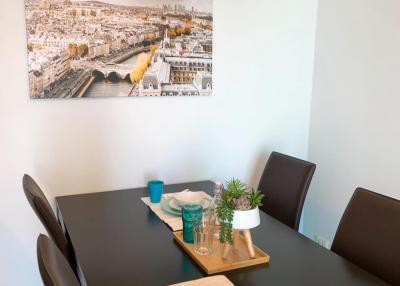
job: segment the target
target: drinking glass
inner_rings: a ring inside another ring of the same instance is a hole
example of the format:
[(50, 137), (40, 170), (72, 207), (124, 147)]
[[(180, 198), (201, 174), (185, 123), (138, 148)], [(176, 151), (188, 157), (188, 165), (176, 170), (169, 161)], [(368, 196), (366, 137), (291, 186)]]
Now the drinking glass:
[(194, 246), (193, 250), (198, 254), (203, 256), (210, 255), (213, 251), (213, 247), (215, 236), (215, 227), (213, 226), (208, 226), (204, 221), (201, 223), (196, 224), (193, 226), (194, 242)]
[(181, 209), (182, 214), (183, 228), (183, 240), (188, 243), (194, 243), (193, 227), (198, 224), (201, 223), (202, 215), (202, 206), (198, 204), (186, 204), (188, 205), (183, 205)]

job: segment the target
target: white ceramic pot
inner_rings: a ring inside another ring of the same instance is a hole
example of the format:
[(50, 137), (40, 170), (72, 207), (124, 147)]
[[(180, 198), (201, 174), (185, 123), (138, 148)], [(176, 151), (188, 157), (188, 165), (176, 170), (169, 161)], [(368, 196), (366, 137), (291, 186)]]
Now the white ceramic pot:
[(250, 210), (242, 211), (234, 211), (233, 219), (232, 224), (232, 228), (235, 229), (240, 230), (244, 230), (251, 229), (256, 227), (260, 224), (260, 220), (259, 209), (258, 207), (255, 208)]

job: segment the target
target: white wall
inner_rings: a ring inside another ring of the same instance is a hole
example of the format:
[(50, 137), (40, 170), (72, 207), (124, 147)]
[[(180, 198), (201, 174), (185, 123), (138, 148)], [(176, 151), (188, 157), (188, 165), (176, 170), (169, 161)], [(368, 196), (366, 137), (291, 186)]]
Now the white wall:
[(309, 159), (318, 164), (314, 180), (306, 201), (304, 215), (304, 231), (311, 238), (318, 234), (332, 241), (342, 214), (355, 188), (361, 186), (400, 199), (400, 178), (399, 174), (400, 150), (400, 114), (399, 110), (400, 102), (399, 92), (400, 88), (400, 33), (400, 2), (396, 0), (379, 1), (375, 0), (355, 0), (351, 1), (341, 0), (319, 0), (315, 64), (310, 133)]
[(28, 100), (28, 91), (24, 9), (23, 0), (10, 1), (2, 0), (0, 5), (0, 64), (0, 195), (0, 285), (40, 285), (36, 263), (35, 250), (36, 237), (43, 229), (26, 201), (21, 188), (21, 180), (24, 173), (32, 174), (47, 193), (51, 200), (57, 195), (107, 190), (143, 186), (149, 178), (159, 178), (169, 183), (206, 179), (225, 179), (236, 176), (253, 184), (257, 183), (270, 150), (278, 150), (304, 158), (307, 156), (315, 29), (317, 0), (267, 0), (231, 1), (215, 0), (214, 93), (212, 97), (164, 98), (118, 98), (79, 100)]

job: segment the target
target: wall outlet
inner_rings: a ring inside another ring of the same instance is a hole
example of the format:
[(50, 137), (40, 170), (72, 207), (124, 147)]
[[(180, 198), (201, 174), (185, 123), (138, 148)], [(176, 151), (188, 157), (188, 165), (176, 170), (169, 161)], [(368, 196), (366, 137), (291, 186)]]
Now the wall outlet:
[(328, 249), (329, 249), (330, 242), (325, 238), (319, 235), (316, 235), (314, 241), (320, 245)]

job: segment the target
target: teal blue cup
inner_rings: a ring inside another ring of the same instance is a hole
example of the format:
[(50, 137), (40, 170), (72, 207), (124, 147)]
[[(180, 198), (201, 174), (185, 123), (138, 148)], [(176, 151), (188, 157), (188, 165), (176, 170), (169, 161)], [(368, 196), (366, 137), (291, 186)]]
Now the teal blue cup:
[(184, 205), (181, 209), (183, 225), (183, 240), (188, 243), (193, 243), (194, 241), (194, 235), (193, 228), (197, 225), (201, 223), (203, 211), (202, 213), (202, 206), (197, 204), (189, 204), (188, 205)]
[(162, 194), (164, 189), (164, 182), (158, 180), (148, 181), (148, 190), (150, 197), (151, 204), (152, 203), (160, 203)]

